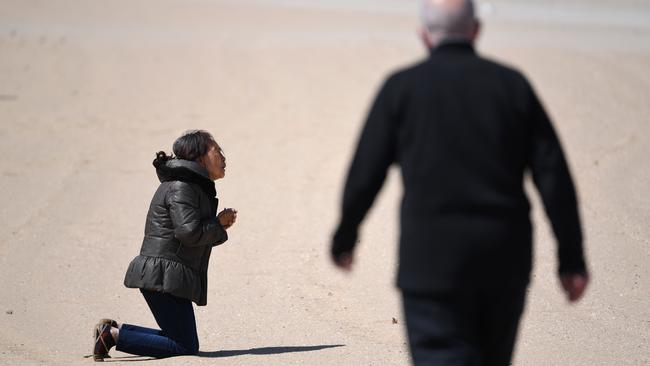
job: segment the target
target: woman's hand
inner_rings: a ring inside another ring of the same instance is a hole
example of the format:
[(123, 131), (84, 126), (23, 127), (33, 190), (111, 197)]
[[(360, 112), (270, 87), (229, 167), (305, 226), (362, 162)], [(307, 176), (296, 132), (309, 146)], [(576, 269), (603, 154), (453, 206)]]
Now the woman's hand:
[(228, 229), (229, 228), (236, 222), (237, 216), (237, 210), (230, 208), (226, 208), (217, 215), (217, 217), (220, 223), (224, 229)]

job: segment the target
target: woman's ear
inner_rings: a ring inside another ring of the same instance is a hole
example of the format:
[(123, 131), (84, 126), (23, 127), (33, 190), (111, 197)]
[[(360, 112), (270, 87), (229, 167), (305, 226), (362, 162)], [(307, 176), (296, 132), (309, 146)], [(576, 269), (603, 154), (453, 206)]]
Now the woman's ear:
[(204, 167), (206, 167), (204, 160), (204, 156), (201, 156), (196, 159), (196, 161), (197, 163)]

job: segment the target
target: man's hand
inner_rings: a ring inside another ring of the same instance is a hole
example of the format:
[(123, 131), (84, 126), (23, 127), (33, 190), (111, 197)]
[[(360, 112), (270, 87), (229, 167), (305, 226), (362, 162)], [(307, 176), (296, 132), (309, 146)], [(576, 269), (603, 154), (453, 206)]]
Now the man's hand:
[(341, 253), (338, 257), (333, 257), (333, 261), (336, 266), (340, 269), (344, 271), (348, 272), (352, 270), (352, 265), (354, 261), (354, 253), (352, 252)]
[(224, 229), (228, 229), (229, 228), (236, 222), (237, 216), (237, 211), (234, 209), (230, 208), (226, 208), (217, 215), (217, 217), (220, 223)]
[(569, 301), (574, 302), (578, 301), (582, 296), (589, 282), (589, 275), (586, 273), (571, 273), (569, 274), (564, 274), (560, 276), (560, 281)]

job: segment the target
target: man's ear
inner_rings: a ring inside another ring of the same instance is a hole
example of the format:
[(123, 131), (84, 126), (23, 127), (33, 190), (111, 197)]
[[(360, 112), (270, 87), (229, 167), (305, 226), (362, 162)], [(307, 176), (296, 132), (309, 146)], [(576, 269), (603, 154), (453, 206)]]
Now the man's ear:
[(431, 49), (433, 47), (434, 43), (432, 39), (431, 35), (427, 29), (423, 26), (422, 26), (418, 28), (418, 32), (421, 40), (427, 49)]
[(479, 20), (475, 18), (470, 36), (470, 40), (473, 42), (477, 39), (480, 33), (481, 29), (481, 24)]

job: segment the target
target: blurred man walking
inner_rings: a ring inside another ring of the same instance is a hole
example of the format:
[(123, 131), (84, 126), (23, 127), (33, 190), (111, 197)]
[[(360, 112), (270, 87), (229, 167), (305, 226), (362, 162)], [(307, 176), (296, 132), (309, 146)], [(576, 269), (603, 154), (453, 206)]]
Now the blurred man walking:
[(583, 253), (581, 228), (575, 191), (562, 149), (549, 119), (528, 81), (517, 71), (476, 55), (473, 45), (480, 29), (470, 0), (428, 0), (422, 2), (422, 38), (431, 56), (422, 62), (392, 74), (381, 87), (367, 118), (345, 184), (341, 217), (331, 248), (335, 265), (350, 271), (359, 226), (383, 184), (388, 167), (395, 162), (400, 166), (404, 187), (401, 209), (400, 253), (397, 285), (401, 289), (412, 359), (415, 365), (509, 365), (528, 286), (532, 259), (532, 227), (529, 217), (530, 206), (523, 187), (524, 173), (530, 170), (557, 240), (561, 283), (570, 301), (578, 300), (587, 286), (588, 276)]

